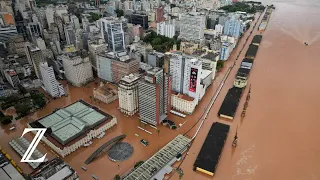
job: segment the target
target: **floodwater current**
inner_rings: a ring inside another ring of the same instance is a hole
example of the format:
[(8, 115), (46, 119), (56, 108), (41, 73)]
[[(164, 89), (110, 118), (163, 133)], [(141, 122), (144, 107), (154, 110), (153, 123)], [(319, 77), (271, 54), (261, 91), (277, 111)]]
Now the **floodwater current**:
[[(218, 119), (217, 113), (226, 94), (228, 89), (232, 87), (235, 74), (240, 63), (237, 62), (202, 127), (181, 167), (184, 173), (182, 179), (191, 180), (212, 179), (212, 177), (193, 171), (193, 164), (212, 123), (218, 121), (232, 126), (213, 179), (222, 180), (320, 180), (320, 140), (318, 112), (320, 105), (320, 70), (320, 21), (320, 0), (283, 0), (281, 1), (263, 1), (264, 5), (274, 3), (276, 9), (272, 14), (267, 29), (263, 34), (263, 38), (249, 78), (249, 84), (251, 84), (251, 97), (245, 118), (240, 121), (240, 116), (243, 106), (247, 89), (240, 103), (235, 119), (231, 121)], [(26, 124), (46, 115), (56, 108), (63, 107), (80, 99), (81, 98), (108, 113), (115, 116), (118, 120), (118, 125), (107, 131), (105, 137), (93, 140), (93, 144), (89, 147), (82, 147), (63, 159), (75, 169), (82, 180), (91, 180), (93, 173), (103, 180), (110, 180), (117, 174), (121, 175), (128, 171), (137, 162), (148, 158), (172, 139), (178, 134), (186, 132), (200, 116), (216, 90), (227, 68), (232, 65), (245, 41), (241, 40), (230, 57), (223, 71), (219, 73), (217, 77), (192, 116), (183, 119), (170, 114), (168, 118), (173, 120), (177, 124), (187, 121), (182, 127), (176, 130), (171, 130), (167, 127), (159, 126), (160, 132), (148, 126), (140, 125), (137, 116), (131, 117), (126, 117), (117, 109), (118, 105), (117, 100), (110, 104), (99, 103), (88, 98), (92, 95), (92, 88), (99, 85), (92, 83), (80, 89), (64, 83), (70, 96), (53, 100), (44, 108), (20, 120), (12, 122), (18, 127), (13, 131), (9, 131), (9, 126), (1, 126), (0, 131), (0, 144), (13, 158), (26, 174), (33, 170), (26, 164), (19, 162), (21, 158), (9, 147), (8, 142), (13, 138), (21, 136)], [(134, 154), (130, 159), (118, 163), (110, 161), (104, 152), (89, 165), (84, 165), (84, 161), (99, 147), (104, 143), (120, 134), (126, 134), (125, 142), (129, 142), (134, 148)], [(54, 155), (48, 147), (40, 144), (38, 148), (43, 154), (47, 153), (50, 160)], [(238, 124), (238, 146), (233, 149), (231, 145)], [(150, 144), (146, 147), (140, 144), (140, 139), (147, 139)], [(138, 129), (138, 125), (152, 132), (152, 136)], [(243, 58), (248, 47), (246, 43), (244, 50), (239, 57), (239, 61)], [(196, 127), (186, 135), (191, 136), (195, 133)], [(175, 180), (179, 178), (176, 172), (171, 178)], [(32, 136), (28, 133), (25, 138), (32, 140)], [(8, 110), (6, 114), (13, 114), (14, 110)], [(82, 171), (81, 166), (85, 166), (88, 171)], [(305, 40), (309, 42), (309, 46), (304, 45)], [(256, 29), (252, 33), (260, 34)], [(138, 138), (135, 134), (139, 134)]]

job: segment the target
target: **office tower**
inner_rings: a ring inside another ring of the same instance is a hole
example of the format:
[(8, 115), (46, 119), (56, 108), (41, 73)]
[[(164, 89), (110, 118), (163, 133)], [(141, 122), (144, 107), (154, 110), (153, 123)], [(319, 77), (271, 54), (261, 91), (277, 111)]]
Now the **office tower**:
[(17, 29), (16, 26), (11, 26), (1, 27), (0, 25), (0, 42), (5, 43), (7, 43), (9, 39), (18, 35)]
[(83, 49), (83, 30), (81, 29), (77, 29), (75, 34), (76, 40), (76, 41), (75, 45), (77, 49)]
[(120, 111), (130, 116), (134, 115), (139, 110), (138, 95), (138, 87), (139, 77), (132, 74), (122, 77), (119, 83), (118, 90), (119, 105)]
[(88, 45), (89, 49), (89, 56), (92, 66), (96, 71), (97, 69), (97, 55), (100, 53), (107, 51), (107, 45), (104, 40), (105, 39), (99, 39), (91, 41), (88, 42), (89, 46)]
[(171, 108), (170, 106), (171, 88), (171, 77), (164, 74), (161, 68), (155, 67), (146, 71), (146, 74), (143, 79), (139, 81), (138, 91), (139, 101), (139, 115), (141, 120), (151, 124), (156, 125), (162, 122), (166, 117)]
[(26, 45), (26, 53), (28, 61), (30, 65), (33, 65), (36, 76), (40, 79), (41, 79), (41, 73), (40, 75), (39, 65), (40, 63), (45, 61), (45, 60), (42, 53), (41, 49), (36, 46), (34, 46)]
[(55, 7), (52, 5), (50, 5), (46, 7), (46, 12), (45, 10), (47, 22), (49, 29), (51, 28), (51, 24), (54, 23), (54, 15), (55, 9), (54, 11)]
[(156, 9), (156, 22), (159, 23), (165, 20), (164, 15), (164, 7), (160, 7)]
[(132, 14), (128, 16), (128, 22), (136, 25), (138, 24), (142, 26), (144, 30), (148, 29), (149, 25), (148, 27), (148, 16), (144, 14)]
[(202, 73), (202, 63), (200, 60), (196, 59), (186, 59), (185, 63), (184, 74), (184, 75), (183, 94), (189, 94), (187, 95), (196, 99), (196, 102), (198, 102), (200, 98), (200, 81), (201, 83), (200, 77)]
[(49, 67), (47, 62), (41, 62), (40, 65), (40, 70), (42, 78), (42, 82), (44, 86), (45, 89), (50, 96), (56, 98), (56, 97), (60, 97), (65, 94), (65, 92), (63, 86), (56, 80), (54, 72), (53, 67)]
[(42, 35), (42, 28), (40, 22), (35, 22), (31, 23), (28, 23), (26, 27), (27, 29), (27, 33), (29, 37), (30, 41), (33, 37), (41, 37)]
[(92, 80), (93, 80), (93, 74), (91, 64), (89, 58), (86, 53), (85, 50), (79, 51), (74, 51), (74, 47), (72, 51), (71, 49), (70, 52), (68, 52), (64, 53), (61, 57), (62, 57), (63, 66), (65, 71), (65, 76), (68, 81), (73, 85), (79, 87), (86, 84)]
[(46, 49), (46, 45), (44, 40), (42, 38), (38, 37), (37, 39), (36, 37), (36, 41), (37, 47), (38, 47), (42, 50), (45, 50)]
[(181, 14), (180, 19), (180, 33), (179, 38), (187, 40), (199, 40), (204, 38), (204, 31), (206, 22), (206, 18), (205, 16), (189, 14)]
[(63, 21), (62, 17), (61, 17), (56, 14), (55, 13), (54, 18), (55, 24), (58, 30), (59, 36), (60, 37), (59, 41), (63, 41), (65, 40), (65, 36), (64, 27), (65, 25)]
[(69, 46), (71, 44), (76, 45), (76, 39), (75, 30), (74, 30), (72, 25), (70, 24), (66, 26), (65, 26), (64, 30), (66, 38), (66, 41)]
[(232, 18), (228, 20), (225, 22), (224, 31), (224, 35), (233, 36), (231, 37), (239, 38), (241, 33), (243, 32), (242, 29), (242, 24), (241, 20), (237, 19), (235, 18), (237, 17), (232, 17)]
[(78, 16), (73, 15), (70, 17), (71, 23), (72, 23), (75, 30), (80, 29), (80, 25), (79, 20), (77, 17)]
[(116, 19), (111, 19), (103, 18), (105, 19), (101, 19), (101, 30), (103, 34), (103, 36), (108, 45), (108, 49), (113, 52), (120, 52), (125, 50), (125, 46), (124, 35), (123, 25), (121, 21)]
[(163, 36), (170, 37), (168, 38), (173, 38), (175, 35), (175, 25), (173, 24), (166, 23), (164, 20), (163, 22), (157, 23), (157, 32), (158, 36), (159, 34)]
[(170, 58), (170, 72), (169, 70), (172, 80), (172, 90), (179, 93), (183, 93), (184, 77), (185, 60), (186, 56), (185, 58), (182, 54), (172, 54)]
[(149, 53), (148, 56), (148, 64), (154, 67), (157, 67), (162, 68), (164, 63), (164, 54), (159, 52), (154, 51), (154, 52)]
[(136, 59), (131, 58), (127, 55), (122, 56), (118, 57), (112, 59), (112, 68), (113, 82), (118, 83), (122, 77), (134, 73), (138, 73), (139, 69), (139, 61)]

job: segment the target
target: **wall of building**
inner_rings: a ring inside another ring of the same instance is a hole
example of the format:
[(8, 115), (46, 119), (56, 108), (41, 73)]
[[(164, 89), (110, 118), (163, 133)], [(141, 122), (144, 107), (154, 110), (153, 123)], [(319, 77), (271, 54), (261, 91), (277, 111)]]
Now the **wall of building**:
[(171, 104), (172, 108), (181, 112), (188, 114), (192, 114), (194, 112), (196, 105), (197, 107), (197, 102), (195, 100), (191, 101), (188, 101), (179, 97), (178, 95), (172, 94), (171, 97)]

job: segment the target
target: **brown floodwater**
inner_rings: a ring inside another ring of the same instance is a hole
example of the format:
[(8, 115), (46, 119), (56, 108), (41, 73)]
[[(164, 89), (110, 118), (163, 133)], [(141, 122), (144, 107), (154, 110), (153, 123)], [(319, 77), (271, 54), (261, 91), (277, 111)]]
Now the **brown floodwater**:
[[(241, 101), (234, 121), (221, 120), (217, 118), (217, 113), (228, 90), (232, 86), (235, 74), (240, 63), (236, 64), (225, 84), (200, 132), (192, 146), (186, 159), (181, 166), (184, 172), (183, 179), (197, 180), (213, 178), (203, 174), (192, 171), (192, 167), (212, 123), (217, 121), (232, 125), (214, 178), (220, 180), (262, 180), (266, 179), (287, 180), (316, 180), (320, 178), (320, 136), (317, 132), (320, 122), (317, 118), (317, 111), (320, 106), (320, 99), (319, 95), (320, 84), (318, 68), (320, 64), (320, 24), (318, 20), (320, 7), (318, 0), (301, 0), (297, 1), (291, 0), (273, 2), (277, 9), (273, 13), (263, 39), (248, 82), (252, 85), (251, 97), (245, 118), (241, 121), (240, 116), (245, 97)], [(92, 89), (99, 85), (91, 82), (88, 87), (76, 88), (66, 84), (69, 96), (53, 100), (44, 108), (20, 120), (12, 122), (18, 127), (13, 131), (9, 131), (9, 126), (1, 126), (0, 131), (0, 144), (26, 173), (33, 171), (27, 164), (19, 162), (21, 158), (12, 150), (8, 143), (12, 138), (21, 136), (26, 124), (50, 113), (56, 108), (63, 107), (81, 99), (93, 104), (108, 113), (117, 117), (119, 124), (108, 130), (102, 139), (95, 139), (90, 147), (83, 147), (63, 159), (77, 171), (82, 180), (92, 179), (91, 175), (95, 173), (101, 180), (112, 180), (115, 174), (123, 174), (133, 167), (135, 162), (147, 159), (160, 148), (166, 144), (178, 134), (186, 132), (201, 115), (219, 85), (227, 68), (232, 65), (248, 34), (247, 32), (232, 54), (224, 69), (220, 72), (205, 96), (198, 106), (193, 115), (183, 119), (170, 114), (168, 118), (173, 120), (177, 124), (187, 121), (182, 127), (176, 130), (171, 130), (167, 127), (159, 126), (160, 133), (148, 126), (144, 127), (154, 134), (150, 135), (138, 129), (139, 122), (137, 116), (131, 117), (124, 116), (118, 109), (118, 100), (108, 104), (91, 101)], [(84, 161), (88, 158), (93, 151), (109, 140), (121, 134), (126, 134), (125, 142), (129, 142), (134, 148), (134, 155), (128, 160), (118, 163), (110, 161), (105, 153), (88, 165), (84, 165)], [(231, 144), (237, 125), (239, 126), (238, 133), (239, 138), (238, 147), (232, 149)], [(38, 149), (43, 153), (48, 153), (49, 159), (55, 157), (45, 145), (39, 145)], [(145, 147), (140, 144), (141, 138), (149, 141), (150, 145)], [(243, 58), (248, 45), (247, 44), (239, 59)], [(195, 128), (187, 135), (192, 136), (196, 130)], [(32, 135), (27, 133), (26, 138), (32, 140)], [(8, 110), (6, 114), (14, 114), (14, 110)], [(87, 166), (87, 171), (82, 171), (81, 166)], [(177, 173), (170, 179), (179, 179)], [(308, 41), (310, 45), (304, 46), (303, 41)], [(136, 138), (135, 133), (141, 135)]]
[[(245, 94), (242, 98), (234, 121), (221, 120), (217, 118), (217, 112), (228, 90), (232, 85), (237, 68), (233, 69), (227, 81), (200, 132), (190, 150), (185, 161), (181, 165), (184, 174), (183, 179), (212, 179), (212, 177), (192, 171), (193, 164), (201, 148), (203, 142), (212, 123), (217, 121), (231, 125), (230, 132), (213, 179), (220, 180), (314, 180), (320, 179), (320, 138), (318, 113), (320, 104), (320, 98), (319, 94), (320, 88), (319, 70), (320, 62), (320, 25), (319, 21), (320, 13), (320, 1), (312, 0), (285, 0), (272, 2), (277, 8), (272, 14), (269, 24), (266, 30), (251, 72), (249, 79), (251, 86), (251, 97), (245, 118), (241, 120), (240, 116), (248, 89), (246, 89)], [(237, 125), (239, 126), (238, 132), (239, 140), (236, 149), (231, 146)], [(234, 52), (229, 61), (233, 61), (236, 57)], [(309, 46), (304, 45), (305, 40), (309, 42)], [(176, 173), (172, 179), (179, 179)], [(244, 51), (239, 58), (244, 58)], [(240, 67), (238, 62), (236, 67)]]

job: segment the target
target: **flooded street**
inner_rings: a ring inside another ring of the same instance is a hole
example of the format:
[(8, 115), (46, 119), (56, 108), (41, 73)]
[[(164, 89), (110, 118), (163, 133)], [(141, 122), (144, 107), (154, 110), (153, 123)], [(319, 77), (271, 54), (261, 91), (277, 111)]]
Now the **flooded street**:
[[(237, 68), (233, 69), (227, 81), (211, 111), (209, 116), (191, 148), (188, 156), (181, 166), (184, 171), (184, 179), (212, 179), (212, 177), (191, 170), (212, 122), (217, 121), (232, 125), (213, 180), (268, 180), (272, 179), (283, 180), (320, 180), (320, 144), (318, 110), (320, 103), (319, 93), (320, 89), (319, 71), (320, 61), (320, 24), (318, 18), (320, 14), (320, 2), (315, 0), (299, 1), (286, 0), (288, 1), (272, 1), (277, 8), (272, 14), (269, 24), (263, 38), (248, 81), (252, 85), (251, 96), (245, 119), (241, 121), (240, 117), (248, 87), (244, 93), (237, 111), (236, 118), (232, 121), (217, 119), (217, 113), (228, 90), (232, 85)], [(233, 149), (231, 145), (238, 124), (239, 126), (238, 133), (239, 139), (238, 146)], [(304, 45), (305, 40), (309, 42), (309, 46)], [(245, 52), (242, 52), (240, 59), (244, 57)], [(178, 179), (177, 173), (172, 179)], [(230, 60), (234, 60), (236, 56), (232, 56)]]
[[(246, 89), (239, 105), (235, 119), (231, 121), (218, 119), (217, 113), (228, 90), (233, 84), (234, 78), (247, 49), (249, 44), (246, 45), (215, 103), (181, 167), (184, 173), (183, 179), (190, 180), (210, 179), (221, 180), (320, 180), (320, 137), (319, 133), (320, 121), (317, 117), (320, 105), (320, 73), (319, 69), (320, 65), (320, 4), (318, 0), (284, 0), (272, 2), (277, 8), (272, 14), (267, 29), (263, 34), (263, 38), (249, 78), (249, 84), (251, 84), (251, 97), (245, 118), (241, 121), (240, 116), (248, 89)], [(241, 40), (223, 69), (209, 88), (207, 93), (196, 109), (192, 116), (183, 119), (171, 114), (167, 117), (177, 124), (187, 121), (182, 127), (175, 130), (159, 125), (160, 132), (158, 135), (157, 130), (139, 123), (137, 114), (133, 117), (127, 117), (118, 110), (118, 100), (108, 104), (100, 103), (91, 99), (93, 88), (98, 86), (98, 80), (82, 88), (78, 88), (65, 84), (69, 96), (53, 100), (44, 108), (20, 120), (12, 122), (18, 127), (13, 131), (8, 131), (11, 125), (0, 128), (1, 145), (13, 158), (26, 174), (33, 170), (26, 164), (19, 162), (21, 158), (12, 149), (8, 143), (11, 139), (20, 136), (27, 124), (50, 113), (56, 108), (61, 108), (81, 99), (98, 107), (108, 114), (115, 116), (118, 120), (118, 124), (110, 129), (102, 139), (94, 139), (91, 147), (82, 147), (63, 159), (75, 169), (79, 175), (81, 180), (90, 180), (93, 173), (103, 180), (110, 180), (117, 174), (122, 175), (133, 167), (136, 162), (147, 159), (176, 136), (184, 133), (196, 122), (203, 112), (217, 89), (228, 67), (232, 65), (243, 45), (248, 35), (248, 31)], [(214, 121), (217, 121), (231, 125), (230, 132), (220, 159), (214, 178), (192, 170), (195, 161), (211, 125)], [(110, 161), (105, 153), (86, 166), (84, 162), (96, 149), (111, 139), (122, 134), (128, 135), (123, 141), (128, 142), (134, 147), (134, 155), (127, 160), (119, 163)], [(55, 156), (45, 145), (39, 145), (38, 149), (50, 159)], [(236, 149), (231, 146), (237, 125), (239, 126), (238, 132), (239, 140)], [(146, 147), (140, 144), (140, 139), (146, 139), (150, 144)], [(137, 129), (138, 125), (153, 133), (152, 135)], [(187, 135), (192, 137), (197, 128), (193, 128)], [(8, 109), (5, 114), (15, 114), (14, 110)], [(30, 133), (24, 136), (31, 141), (33, 137)], [(171, 179), (179, 179), (176, 172)], [(303, 45), (304, 41), (309, 41), (309, 46)], [(81, 166), (86, 167), (87, 171), (82, 171)], [(253, 34), (259, 34), (256, 27)], [(272, 4), (269, 0), (263, 4)], [(249, 39), (250, 43), (253, 35)], [(139, 137), (134, 135), (139, 133)]]

